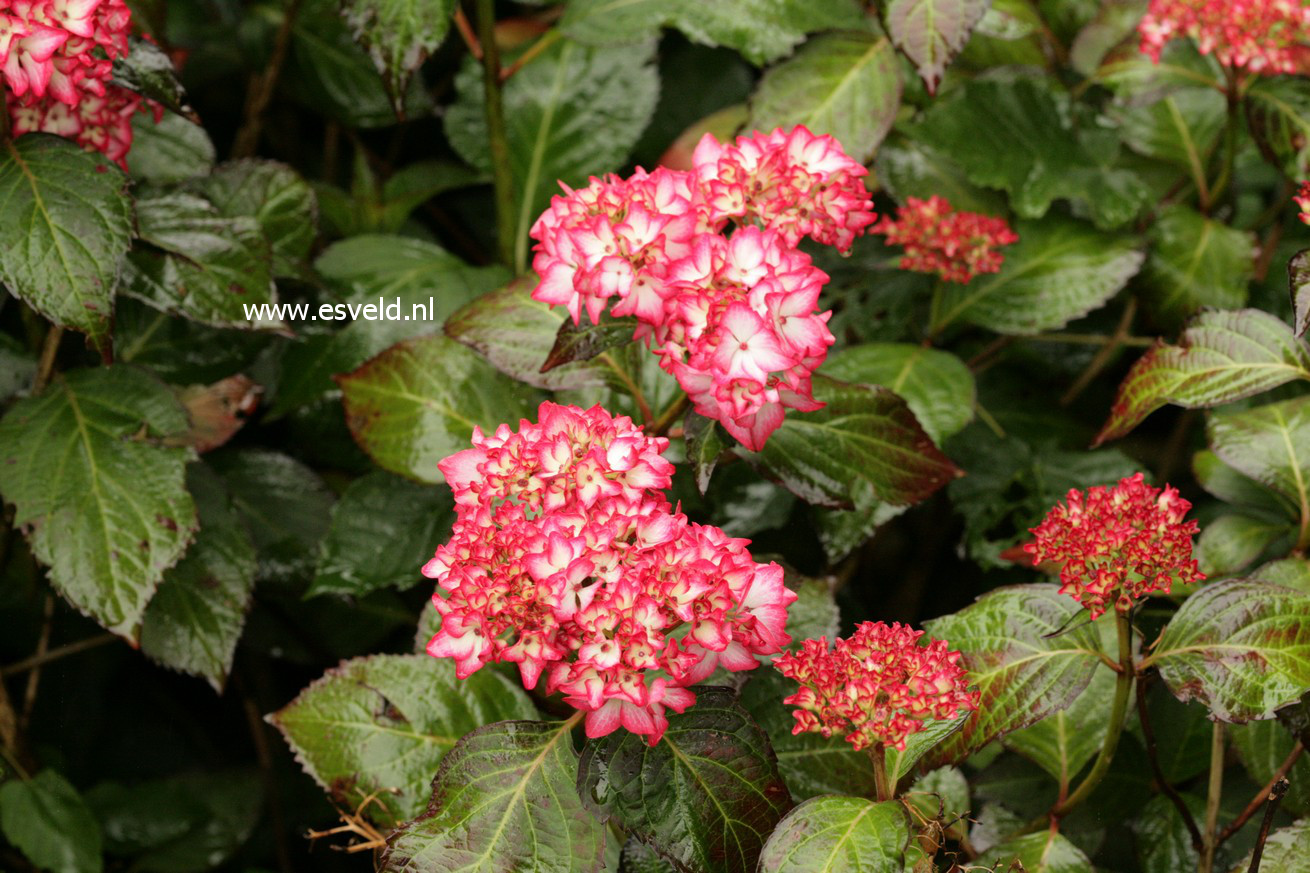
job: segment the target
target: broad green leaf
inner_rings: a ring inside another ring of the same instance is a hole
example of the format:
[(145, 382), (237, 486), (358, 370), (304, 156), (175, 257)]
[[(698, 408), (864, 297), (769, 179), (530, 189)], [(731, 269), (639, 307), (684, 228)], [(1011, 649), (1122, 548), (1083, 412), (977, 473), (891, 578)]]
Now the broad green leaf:
[(168, 667), (205, 678), (220, 694), (223, 690), (251, 600), (257, 565), (255, 549), (221, 482), (208, 467), (194, 463), (188, 470), (187, 483), (197, 506), (200, 525), (196, 538), (181, 562), (166, 573), (163, 581), (147, 607), (141, 633), (141, 648), (148, 657)]
[[(1137, 852), (1143, 873), (1170, 873), (1195, 870), (1199, 864), (1199, 856), (1192, 844), (1189, 831), (1174, 805), (1165, 795), (1161, 794), (1152, 798), (1133, 822), (1132, 828), (1137, 838)], [(1196, 821), (1204, 821), (1204, 801), (1189, 794), (1182, 794), (1184, 801)]]
[(1261, 566), (1250, 574), (1250, 578), (1298, 590), (1310, 594), (1310, 563), (1295, 556), (1285, 558), (1269, 562)]
[(443, 760), (434, 784), (428, 812), (392, 833), (381, 866), (383, 873), (494, 873), (512, 870), (530, 870), (539, 873), (592, 873), (602, 868), (607, 831), (585, 809), (575, 785), (579, 757), (572, 746), (568, 722), (507, 721), (485, 725), (464, 736)]
[(779, 824), (770, 836), (761, 854), (758, 870), (762, 873), (903, 873), (903, 854), (911, 838), (908, 814), (900, 803), (895, 801), (877, 803), (863, 798), (827, 796), (811, 799), (792, 810)]
[(928, 435), (938, 443), (958, 432), (973, 418), (976, 395), (974, 377), (964, 362), (950, 353), (911, 343), (872, 343), (846, 347), (830, 355), (822, 367), (824, 375), (850, 383), (885, 387), (903, 398)]
[[(1274, 719), (1233, 726), (1230, 731), (1233, 744), (1252, 781), (1260, 785), (1268, 784), (1293, 752), (1298, 742), (1283, 724)], [(1310, 814), (1310, 762), (1302, 754), (1287, 773), (1288, 789), (1281, 802), (1281, 808), (1294, 815), (1301, 816)]]
[(249, 159), (222, 164), (211, 173), (193, 183), (194, 188), (211, 202), (225, 217), (255, 219), (272, 249), (274, 275), (278, 277), (300, 276), (316, 235), (317, 207), (313, 190), (291, 167), (274, 161)]
[(0, 785), (0, 829), (8, 842), (19, 850), (37, 868), (55, 873), (99, 873), (103, 868), (100, 827), (76, 789), (54, 770), (46, 769), (27, 780), (15, 778)]
[(934, 445), (905, 401), (886, 388), (852, 385), (818, 376), (813, 380), (815, 398), (825, 403), (825, 408), (809, 413), (790, 413), (755, 458), (771, 477), (806, 501), (817, 504), (866, 506), (869, 498), (892, 504), (909, 504), (923, 500), (957, 475), (956, 466)]
[(795, 55), (770, 69), (762, 79), (752, 99), (750, 120), (744, 127), (763, 131), (804, 125), (815, 134), (831, 134), (853, 158), (864, 164), (870, 160), (895, 120), (901, 97), (900, 71), (894, 49), (886, 38), (864, 33), (850, 32), (822, 35), (806, 43)]
[(1252, 235), (1208, 218), (1186, 206), (1176, 205), (1165, 210), (1157, 216), (1149, 231), (1151, 249), (1141, 277), (1147, 301), (1157, 317), (1177, 322), (1203, 306), (1223, 309), (1235, 309), (1246, 303), (1247, 287), (1253, 273), (1254, 242)]
[(131, 298), (121, 298), (116, 305), (114, 347), (115, 360), (147, 367), (158, 377), (174, 385), (208, 384), (244, 370), (252, 364), (266, 343), (266, 335), (238, 329), (221, 329), (211, 328), (185, 318), (172, 316)]
[(181, 558), (196, 529), (196, 508), (183, 483), (189, 449), (160, 447), (159, 438), (182, 433), (188, 425), (185, 413), (170, 389), (140, 370), (119, 366), (71, 372), (56, 378), (41, 395), (15, 403), (0, 423), (0, 493), (16, 507), (13, 524), (26, 530), (35, 557), (48, 566), (51, 582), (73, 605), (115, 633), (136, 641), (146, 604), (169, 568)]
[(1207, 424), (1207, 437), (1212, 450), (1227, 465), (1287, 498), (1296, 509), (1299, 526), (1297, 537), (1297, 548), (1310, 544), (1310, 395), (1242, 411), (1211, 413)]
[(1247, 110), (1247, 118), (1254, 140), (1266, 158), (1279, 167), (1292, 179), (1303, 179), (1310, 174), (1310, 83), (1303, 76), (1258, 76), (1246, 92), (1243, 102)]
[(423, 482), (443, 482), (437, 462), (467, 446), (475, 425), (490, 433), (502, 422), (512, 423), (531, 414), (522, 389), (491, 367), (472, 351), (442, 336), (427, 336), (400, 343), (340, 379), (348, 424), (358, 444), (383, 468)]
[(969, 716), (965, 713), (949, 719), (935, 719), (926, 721), (923, 728), (906, 739), (906, 748), (902, 750), (887, 749), (885, 762), (889, 778), (899, 780), (910, 774), (925, 756), (944, 741), (962, 729)]
[(1102, 232), (1084, 223), (1052, 217), (1039, 222), (1025, 220), (1014, 225), (1020, 241), (1003, 249), (1004, 261), (999, 273), (978, 275), (967, 284), (945, 283), (940, 304), (933, 316), (933, 331), (939, 331), (958, 318), (1005, 334), (1030, 334), (1059, 328), (1101, 306), (1121, 290), (1140, 268), (1145, 257), (1133, 237)]
[(934, 93), (944, 74), (946, 67), (967, 42), (973, 29), (988, 10), (990, 0), (890, 0), (883, 9), (883, 19), (894, 42), (914, 63), (929, 92)]
[(1208, 707), (1215, 718), (1230, 723), (1272, 718), (1276, 709), (1296, 702), (1310, 684), (1310, 594), (1254, 580), (1236, 579), (1206, 585), (1189, 597), (1170, 621), (1145, 663), (1154, 664), (1174, 694), (1182, 701), (1196, 700)]
[(792, 640), (791, 647), (798, 647), (803, 640), (824, 637), (835, 639), (840, 631), (840, 612), (834, 597), (834, 586), (837, 582), (833, 577), (821, 578), (795, 575), (789, 571), (785, 575), (786, 586), (798, 594), (798, 599), (789, 606), (786, 629)]
[(133, 138), (129, 161), (129, 172), (132, 179), (160, 186), (173, 185), (209, 172), (215, 162), (215, 148), (207, 132), (200, 126), (174, 113), (166, 113), (157, 123), (149, 113), (136, 113), (132, 118)]
[(1270, 520), (1295, 521), (1297, 515), (1295, 505), (1285, 497), (1253, 480), (1224, 462), (1212, 451), (1207, 449), (1196, 452), (1193, 457), (1192, 468), (1198, 484), (1209, 493), (1236, 508), (1249, 510), (1246, 514)]
[(366, 807), (367, 815), (380, 825), (393, 825), (418, 817), (427, 806), (430, 784), (441, 760), (465, 734), (482, 725), (507, 719), (535, 719), (536, 713), (525, 693), (513, 682), (493, 670), (483, 670), (461, 681), (455, 678), (453, 661), (417, 655), (375, 655), (345, 662), (306, 688), (295, 700), (268, 718), (284, 735), (302, 766), (341, 806), (354, 810), (368, 795), (379, 792), (380, 805)]
[(1181, 784), (1209, 769), (1213, 727), (1206, 708), (1198, 705), (1181, 703), (1161, 685), (1151, 687), (1148, 700), (1148, 713), (1156, 742), (1158, 760), (1164, 776), (1174, 784)]
[(409, 588), (421, 580), (420, 569), (439, 545), (448, 538), (453, 518), (453, 499), (448, 489), (414, 483), (378, 470), (357, 479), (348, 486), (332, 509), (332, 525), (323, 541), (315, 579), (306, 596), (329, 593), (359, 597), (384, 587)]
[(591, 360), (614, 348), (633, 342), (634, 332), (638, 326), (635, 318), (611, 318), (604, 315), (598, 324), (585, 318), (575, 325), (570, 319), (561, 323), (551, 350), (540, 368), (544, 372), (574, 362)]
[(130, 256), (129, 291), (137, 298), (165, 312), (181, 315), (205, 324), (222, 327), (279, 328), (282, 322), (248, 316), (246, 306), (276, 302), (272, 271), (272, 251), (257, 221), (249, 217), (226, 217), (205, 198), (180, 192), (137, 200), (138, 234), (150, 247), (138, 247)]
[[(943, 196), (955, 209), (988, 214), (1001, 214), (1007, 210), (1005, 195), (997, 190), (977, 186), (969, 181), (960, 167), (947, 156), (894, 132), (880, 147), (876, 156), (875, 176), (879, 184), (899, 203), (904, 203), (909, 196), (925, 200), (934, 195)], [(888, 248), (889, 255), (896, 250)]]
[(1013, 839), (984, 851), (977, 860), (989, 866), (1001, 865), (996, 869), (1004, 870), (1015, 861), (1020, 862), (1025, 873), (1094, 873), (1094, 868), (1085, 854), (1065, 837), (1054, 830), (1047, 830)]
[(1200, 570), (1208, 577), (1231, 575), (1237, 573), (1251, 565), (1271, 544), (1290, 530), (1288, 525), (1235, 513), (1225, 513), (1212, 521), (1202, 531), (1196, 543), (1196, 557)]
[(1168, 403), (1188, 408), (1209, 407), (1248, 397), (1297, 379), (1310, 380), (1310, 345), (1294, 336), (1286, 324), (1274, 316), (1255, 309), (1203, 312), (1191, 320), (1176, 345), (1156, 344), (1135, 363), (1120, 386), (1111, 414), (1096, 439), (1096, 445), (1126, 435), (1152, 412)]
[[(654, 112), (659, 85), (653, 63), (654, 43), (593, 49), (564, 38), (515, 74), (504, 86), (503, 100), (516, 202), (521, 205), (516, 221), (515, 258), (521, 272), (528, 264), (528, 232), (553, 195), (559, 193), (558, 181), (573, 186), (585, 185), (588, 178), (620, 167)], [(488, 173), (492, 169), (487, 137), (481, 67), (469, 59), (456, 79), (458, 97), (445, 114), (445, 132), (455, 150), (473, 166)]]
[(41, 134), (30, 134), (0, 146), (0, 283), (46, 318), (59, 325), (87, 333), (92, 346), (107, 350), (114, 293), (133, 231), (133, 208), (126, 191), (126, 178), (117, 168), (107, 165), (102, 155), (88, 153), (67, 139)]
[(1162, 97), (1154, 93), (1137, 98), (1117, 107), (1112, 114), (1119, 124), (1123, 141), (1132, 149), (1148, 157), (1166, 161), (1189, 172), (1193, 180), (1205, 180), (1208, 161), (1222, 131), (1226, 116), (1226, 104), (1221, 93), (1213, 88), (1192, 87), (1179, 89)]
[(172, 61), (166, 52), (152, 41), (134, 35), (129, 38), (129, 52), (113, 60), (113, 79), (114, 83), (156, 102), (180, 115), (193, 115), (185, 90), (180, 82)]
[[(1303, 818), (1286, 827), (1271, 831), (1264, 845), (1259, 868), (1264, 871), (1280, 871), (1280, 873), (1308, 873), (1310, 869), (1310, 819)], [(1251, 868), (1251, 855), (1249, 854), (1232, 868), (1231, 873), (1247, 873)]]
[(1071, 705), (1091, 681), (1100, 664), (1101, 649), (1097, 631), (1089, 624), (1077, 624), (1084, 614), (1079, 604), (1052, 585), (1030, 583), (993, 590), (962, 611), (924, 623), (932, 638), (948, 640), (950, 647), (963, 653), (962, 663), (968, 671), (971, 685), (982, 693), (979, 709), (970, 715), (962, 729), (933, 750), (928, 758), (931, 766), (955, 762), (999, 737), (1039, 721)]
[(1293, 311), (1293, 326), (1296, 337), (1305, 337), (1310, 330), (1310, 248), (1297, 253), (1288, 263), (1289, 292)]
[(1070, 200), (1078, 212), (1089, 215), (1099, 228), (1116, 228), (1130, 221), (1150, 198), (1147, 187), (1133, 172), (1114, 166), (1114, 152), (1080, 138), (1072, 122), (1071, 100), (1065, 92), (1055, 91), (1043, 79), (1017, 78), (1012, 80), (976, 79), (934, 103), (910, 132), (911, 137), (953, 158), (975, 184), (1001, 188), (1009, 192), (1011, 204), (1021, 218), (1040, 219), (1056, 199)]
[(669, 727), (657, 745), (648, 747), (643, 737), (621, 730), (585, 745), (578, 775), (578, 788), (589, 808), (604, 820), (611, 819), (683, 868), (712, 873), (754, 871), (764, 842), (791, 805), (766, 734), (734, 700), (729, 689), (699, 686), (696, 704), (684, 713), (669, 715)]
[(342, 14), (356, 41), (367, 50), (378, 72), (384, 79), (388, 91), (397, 101), (397, 111), (404, 106), (399, 98), (405, 94), (410, 78), (443, 41), (450, 27), (456, 0), (347, 0), (342, 6)]

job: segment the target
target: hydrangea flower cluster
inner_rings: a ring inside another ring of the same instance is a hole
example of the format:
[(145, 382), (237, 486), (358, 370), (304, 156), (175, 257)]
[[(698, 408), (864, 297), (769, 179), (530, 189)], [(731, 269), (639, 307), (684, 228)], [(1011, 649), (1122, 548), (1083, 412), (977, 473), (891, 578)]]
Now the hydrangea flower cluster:
[(979, 274), (998, 272), (1004, 259), (997, 247), (1017, 242), (1018, 238), (1004, 219), (975, 213), (955, 211), (945, 198), (935, 195), (926, 200), (910, 197), (898, 208), (896, 220), (885, 215), (872, 232), (886, 234), (886, 245), (902, 246), (906, 252), (899, 263), (900, 269), (939, 275), (943, 280), (965, 284)]
[(1297, 193), (1293, 199), (1300, 209), (1298, 216), (1303, 223), (1310, 224), (1310, 181), (1301, 182)]
[(773, 662), (779, 671), (802, 686), (782, 702), (795, 706), (793, 734), (816, 731), (826, 737), (842, 733), (857, 751), (876, 745), (904, 750), (907, 737), (923, 729), (927, 720), (955, 718), (960, 712), (978, 709), (980, 692), (968, 690), (968, 674), (958, 663), (961, 653), (949, 650), (946, 641), (932, 640), (926, 646), (918, 643), (924, 633), (898, 623), (863, 622), (851, 637), (837, 640), (830, 650), (826, 638), (804, 641), (800, 650), (783, 655)]
[(1213, 53), (1224, 66), (1267, 75), (1301, 72), (1310, 60), (1310, 4), (1299, 0), (1151, 0), (1146, 16), (1139, 24), (1140, 50), (1158, 63), (1165, 44), (1174, 38), (1192, 37), (1203, 54)]
[(1183, 521), (1191, 506), (1173, 487), (1156, 488), (1146, 484), (1139, 472), (1112, 487), (1094, 486), (1085, 494), (1074, 488), (1068, 492), (1065, 504), (1057, 504), (1038, 527), (1031, 529), (1037, 540), (1024, 546), (1036, 564), (1048, 561), (1061, 563), (1061, 592), (1069, 594), (1090, 610), (1093, 619), (1099, 617), (1113, 600), (1118, 611), (1127, 612), (1136, 600), (1154, 591), (1168, 592), (1173, 582), (1187, 584), (1205, 579), (1192, 556), (1192, 537), (1199, 532), (1195, 520)]
[(690, 688), (720, 667), (736, 672), (755, 668), (758, 656), (776, 653), (791, 641), (784, 629), (788, 606), (797, 596), (784, 586), (781, 567), (754, 563), (746, 547), (749, 541), (728, 537), (718, 528), (693, 524), (659, 492), (671, 484), (672, 465), (660, 455), (669, 441), (644, 436), (628, 417), (614, 417), (597, 405), (587, 410), (543, 402), (537, 423), (521, 421), (517, 432), (502, 424), (491, 436), (474, 429), (473, 447), (446, 458), (439, 465), (455, 495), (457, 518), (451, 538), (422, 569), (442, 589), (432, 598), (443, 623), (426, 648), (432, 656), (454, 658), (460, 679), (491, 662), (515, 662), (528, 689), (545, 673), (547, 694), (559, 690), (569, 704), (585, 712), (587, 736), (604, 736), (621, 725), (656, 744), (667, 727), (666, 707), (680, 713), (696, 699)]
[(107, 158), (127, 170), (126, 157), (131, 148), (133, 137), (132, 118), (138, 112), (152, 112), (157, 122), (162, 116), (162, 107), (131, 91), (111, 84), (106, 88), (104, 96), (84, 95), (78, 104), (70, 106), (49, 97), (32, 99), (10, 105), (11, 129), (14, 136), (35, 132), (49, 133), (73, 140), (85, 149), (104, 153)]
[(826, 325), (831, 312), (817, 312), (818, 295), (829, 278), (795, 247), (805, 236), (843, 251), (875, 220), (870, 196), (861, 180), (867, 170), (843, 152), (835, 139), (800, 128), (742, 137), (726, 146), (707, 134), (694, 151), (693, 170), (638, 170), (627, 179), (611, 175), (555, 198), (530, 231), (537, 245), (533, 266), (541, 279), (533, 298), (567, 308), (576, 324), (584, 313), (596, 323), (609, 304), (613, 316), (636, 316), (637, 333), (660, 357), (661, 366), (677, 378), (700, 414), (716, 419), (748, 449), (759, 450), (790, 408), (805, 411), (823, 406), (812, 398), (811, 376), (834, 340)]

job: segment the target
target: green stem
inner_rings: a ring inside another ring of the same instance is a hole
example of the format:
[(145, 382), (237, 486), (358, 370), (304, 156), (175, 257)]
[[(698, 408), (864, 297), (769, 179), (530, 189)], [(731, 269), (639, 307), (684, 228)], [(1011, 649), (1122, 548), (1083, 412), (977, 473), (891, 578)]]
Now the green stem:
[(1109, 723), (1100, 752), (1092, 767), (1077, 789), (1053, 809), (1051, 814), (1056, 817), (1063, 817), (1087, 798), (1097, 786), (1108, 770), (1122, 734), (1127, 705), (1134, 678), (1134, 669), (1131, 646), (1132, 625), (1127, 612), (1116, 610), (1115, 615), (1118, 638), (1118, 661), (1119, 667)]
[(869, 748), (868, 752), (873, 764), (876, 792), (878, 802), (885, 802), (893, 799), (893, 793), (886, 769), (885, 748), (879, 744)]
[(1197, 873), (1213, 873), (1215, 853), (1219, 843), (1218, 836), (1218, 816), (1222, 791), (1225, 747), (1223, 722), (1216, 721), (1213, 726), (1209, 777), (1207, 799), (1205, 811), (1205, 824), (1203, 850)]
[(506, 265), (514, 264), (515, 202), (510, 154), (502, 100), (500, 59), (495, 37), (494, 0), (477, 0), (477, 24), (482, 56), (486, 119), (488, 132), (488, 145), (493, 168), (499, 256)]
[(648, 436), (660, 436), (665, 434), (674, 423), (684, 414), (691, 404), (690, 399), (687, 395), (683, 394), (660, 414), (658, 418), (645, 430)]
[(629, 372), (615, 360), (614, 356), (609, 352), (604, 352), (596, 357), (610, 368), (632, 397), (637, 405), (644, 424), (649, 425), (654, 417), (653, 411), (640, 387)]

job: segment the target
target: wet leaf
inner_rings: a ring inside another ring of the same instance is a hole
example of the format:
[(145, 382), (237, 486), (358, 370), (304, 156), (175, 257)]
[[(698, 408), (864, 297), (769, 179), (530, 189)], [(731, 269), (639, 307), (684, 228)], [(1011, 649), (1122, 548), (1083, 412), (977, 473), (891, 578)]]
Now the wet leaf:
[(911, 836), (908, 816), (900, 803), (895, 801), (879, 803), (857, 797), (818, 797), (805, 802), (791, 811), (771, 834), (761, 854), (759, 873), (903, 873), (903, 855)]

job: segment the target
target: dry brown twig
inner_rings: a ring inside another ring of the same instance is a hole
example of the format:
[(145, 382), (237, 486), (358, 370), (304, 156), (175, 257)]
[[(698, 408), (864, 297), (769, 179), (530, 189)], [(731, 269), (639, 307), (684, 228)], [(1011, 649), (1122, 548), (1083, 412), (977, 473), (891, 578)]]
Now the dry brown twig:
[(312, 842), (342, 834), (350, 834), (359, 839), (352, 839), (344, 845), (332, 843), (332, 849), (350, 854), (366, 851), (374, 851), (386, 847), (386, 837), (371, 824), (362, 814), (371, 803), (375, 803), (384, 810), (389, 809), (379, 795), (384, 794), (398, 795), (401, 791), (396, 788), (384, 788), (369, 794), (352, 813), (336, 808), (343, 824), (324, 831), (309, 830), (305, 837)]

